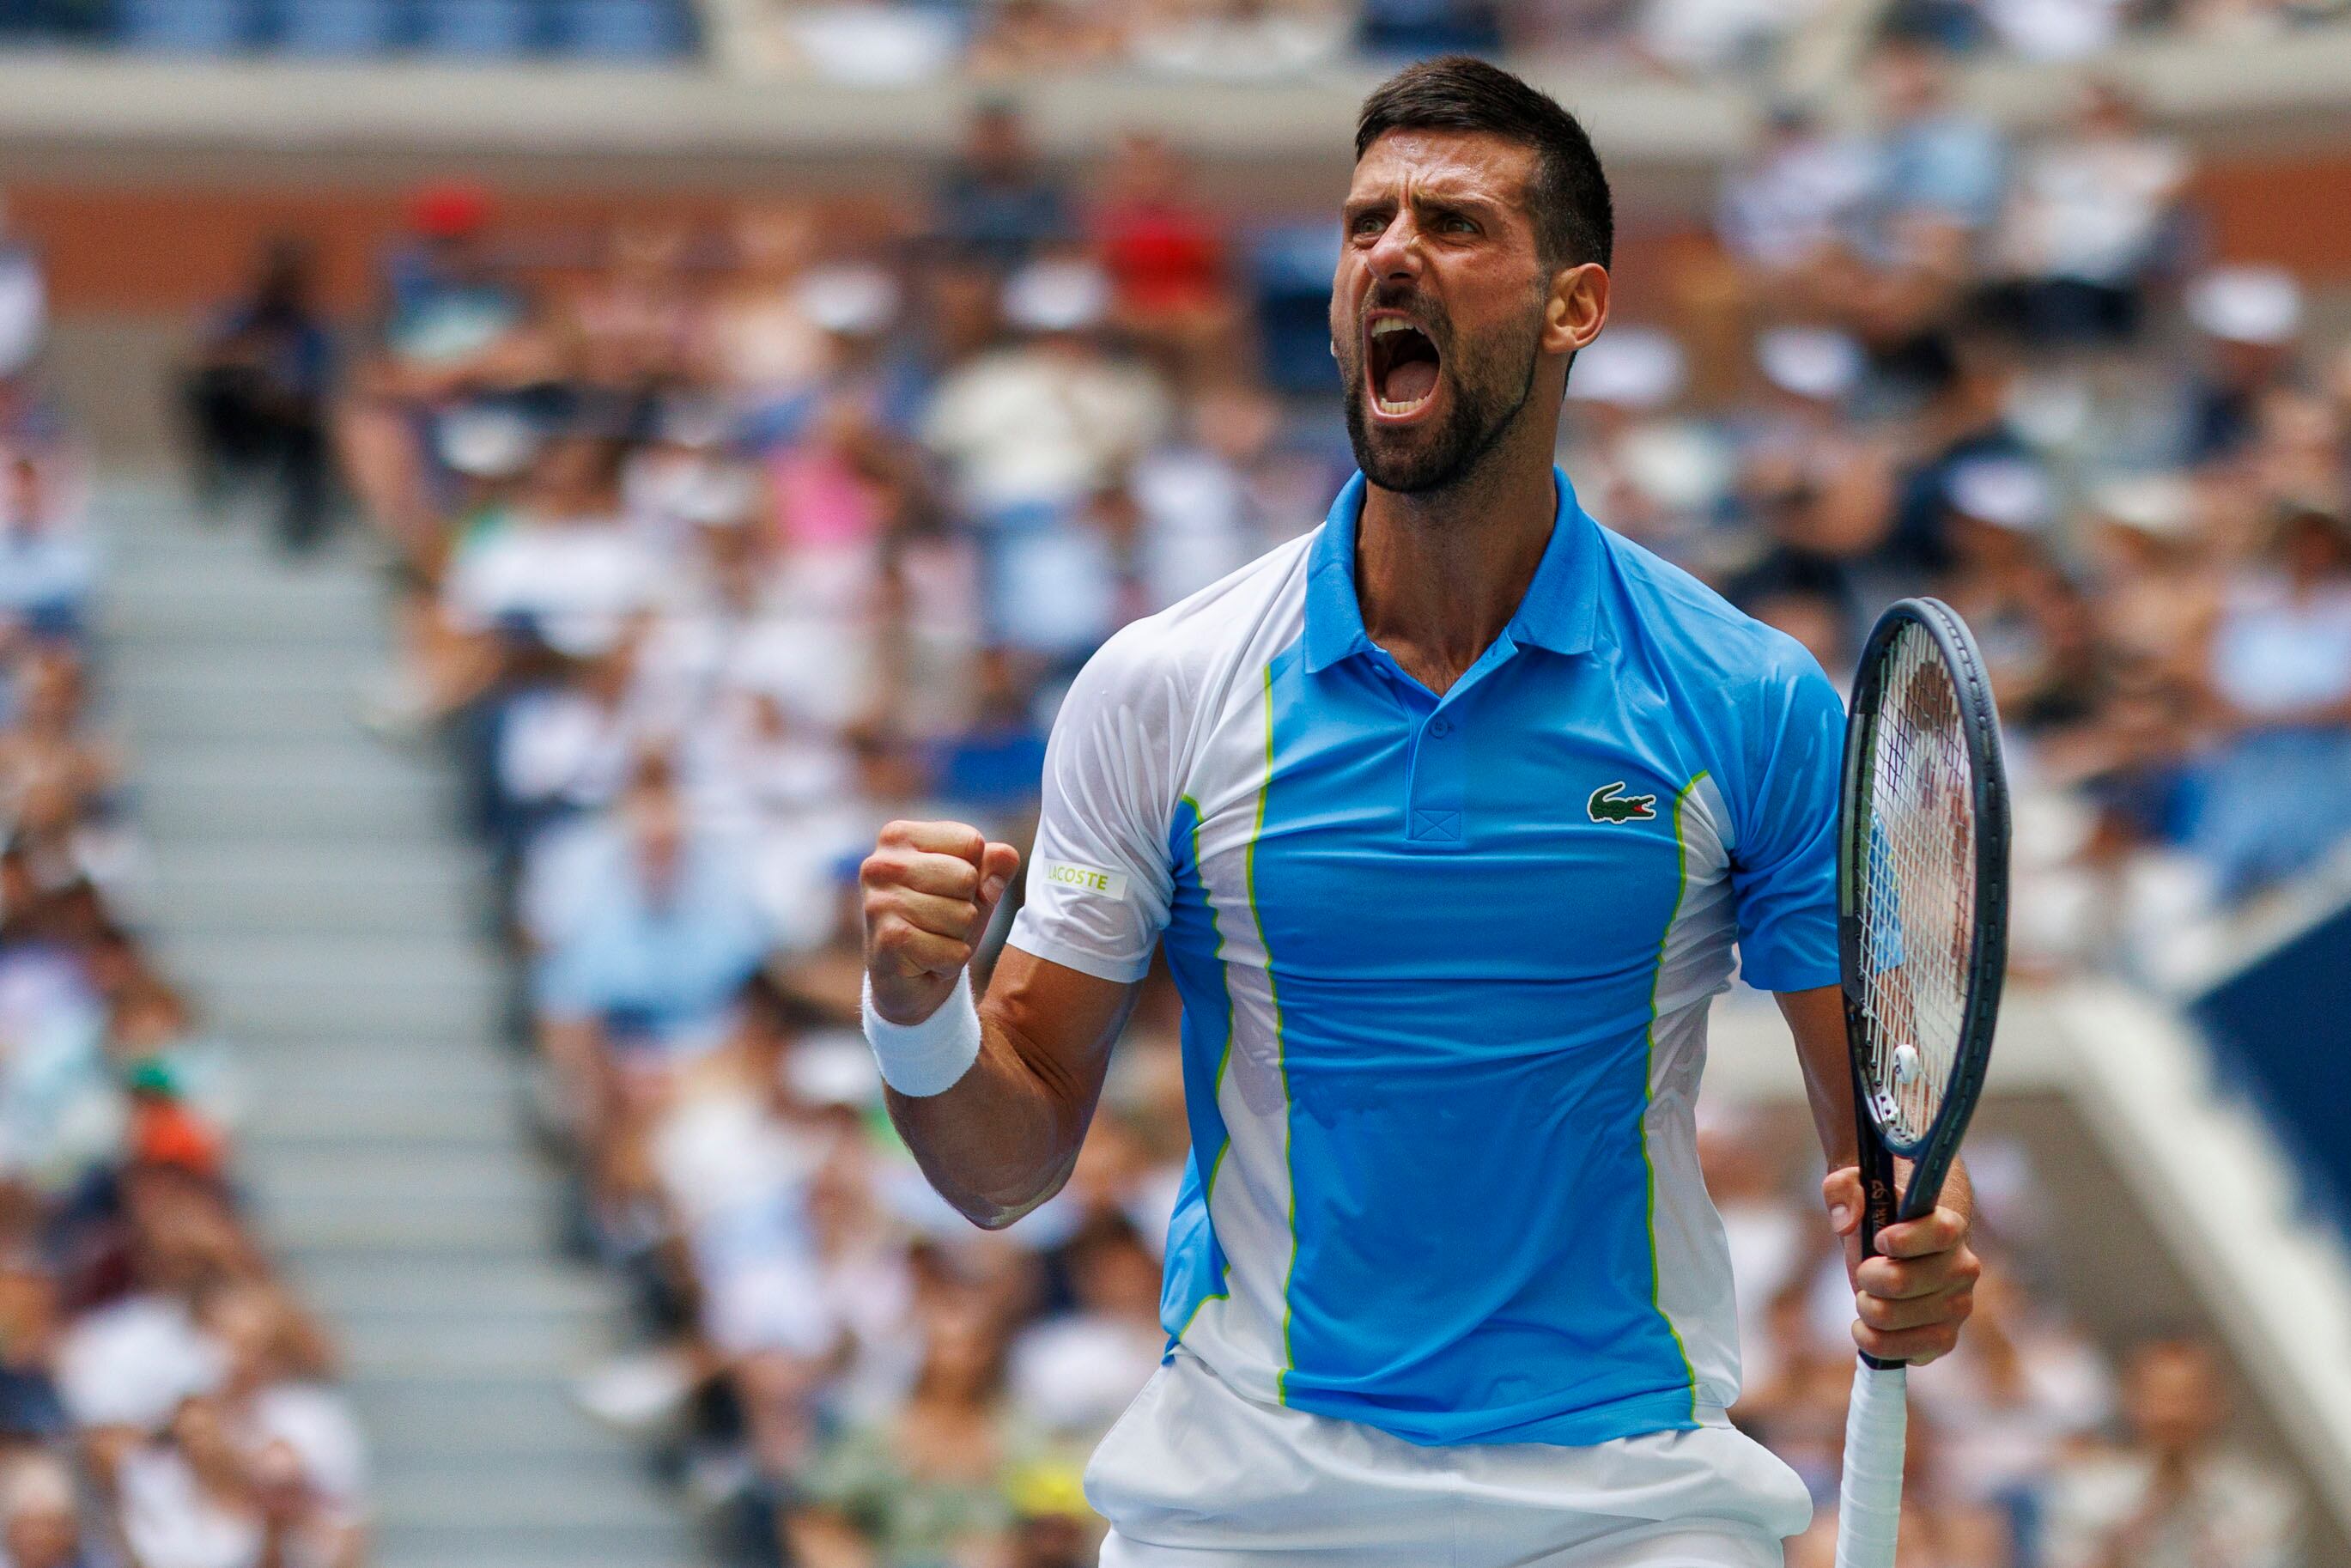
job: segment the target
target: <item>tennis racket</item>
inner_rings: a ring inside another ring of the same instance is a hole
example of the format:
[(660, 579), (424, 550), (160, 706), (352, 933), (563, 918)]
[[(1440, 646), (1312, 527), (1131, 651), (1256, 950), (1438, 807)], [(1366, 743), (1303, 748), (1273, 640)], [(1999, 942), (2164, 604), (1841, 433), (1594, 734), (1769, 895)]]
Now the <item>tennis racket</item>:
[[(2008, 800), (1993, 700), (1978, 648), (1960, 618), (1938, 600), (1901, 600), (1880, 618), (1865, 646), (1847, 726), (1841, 787), (1838, 855), (1842, 982), (1853, 1070), (1865, 1210), (1859, 1231), (1861, 1257), (1874, 1256), (1880, 1229), (1932, 1212), (1981, 1091), (2005, 967), (2009, 830)], [(1907, 1435), (1906, 1366), (1863, 1354), (1853, 1389), (1844, 1456), (1836, 1568), (1893, 1568), (1896, 1553)]]

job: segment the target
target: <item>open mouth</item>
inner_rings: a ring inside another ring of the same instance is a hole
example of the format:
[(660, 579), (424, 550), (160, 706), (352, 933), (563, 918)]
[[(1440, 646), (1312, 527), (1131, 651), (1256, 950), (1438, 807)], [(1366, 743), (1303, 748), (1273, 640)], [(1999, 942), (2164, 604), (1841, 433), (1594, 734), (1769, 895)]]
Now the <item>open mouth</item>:
[(1425, 411), (1433, 400), (1439, 378), (1440, 356), (1433, 339), (1401, 313), (1375, 316), (1367, 323), (1367, 380), (1370, 397), (1376, 413), (1389, 420), (1409, 420)]

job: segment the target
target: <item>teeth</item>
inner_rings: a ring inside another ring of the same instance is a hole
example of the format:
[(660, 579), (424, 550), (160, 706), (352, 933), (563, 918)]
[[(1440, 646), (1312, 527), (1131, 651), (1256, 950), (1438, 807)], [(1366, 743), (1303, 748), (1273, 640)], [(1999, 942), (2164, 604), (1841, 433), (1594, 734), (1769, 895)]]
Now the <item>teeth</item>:
[(1408, 413), (1426, 403), (1426, 398), (1408, 402), (1391, 401), (1375, 395), (1374, 401), (1381, 412), (1392, 415), (1400, 415)]
[(1411, 323), (1397, 318), (1385, 318), (1373, 322), (1370, 337), (1375, 339), (1395, 332), (1411, 329)]

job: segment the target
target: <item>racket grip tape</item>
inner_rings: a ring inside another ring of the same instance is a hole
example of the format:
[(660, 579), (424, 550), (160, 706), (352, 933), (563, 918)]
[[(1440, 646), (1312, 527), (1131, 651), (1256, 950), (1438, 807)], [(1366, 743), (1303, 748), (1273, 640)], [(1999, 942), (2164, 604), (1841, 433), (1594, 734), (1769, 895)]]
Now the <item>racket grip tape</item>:
[(1896, 1561), (1907, 1445), (1907, 1368), (1900, 1364), (1880, 1368), (1865, 1363), (1857, 1366), (1849, 1406), (1839, 1504), (1835, 1568), (1892, 1568)]

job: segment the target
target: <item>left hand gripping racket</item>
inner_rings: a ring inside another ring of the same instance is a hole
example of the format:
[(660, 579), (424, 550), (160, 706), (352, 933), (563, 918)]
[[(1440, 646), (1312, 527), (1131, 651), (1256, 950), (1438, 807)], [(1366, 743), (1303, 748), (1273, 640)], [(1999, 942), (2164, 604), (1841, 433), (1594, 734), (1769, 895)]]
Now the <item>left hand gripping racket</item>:
[[(1993, 698), (1979, 651), (1960, 618), (1939, 601), (1901, 600), (1876, 622), (1863, 652), (1845, 736), (1838, 831), (1841, 976), (1853, 1071), (1864, 1201), (1859, 1255), (1871, 1258), (1879, 1229), (1932, 1212), (1983, 1085), (2005, 967), (2009, 829), (2008, 800)], [(1907, 1437), (1906, 1366), (1862, 1354), (1854, 1385), (1844, 1443), (1836, 1568), (1892, 1568), (1896, 1561)], [(1897, 1187), (1897, 1159), (1908, 1166)]]

